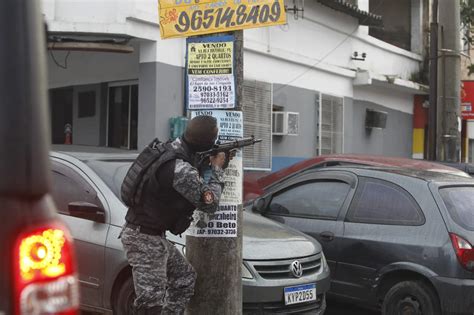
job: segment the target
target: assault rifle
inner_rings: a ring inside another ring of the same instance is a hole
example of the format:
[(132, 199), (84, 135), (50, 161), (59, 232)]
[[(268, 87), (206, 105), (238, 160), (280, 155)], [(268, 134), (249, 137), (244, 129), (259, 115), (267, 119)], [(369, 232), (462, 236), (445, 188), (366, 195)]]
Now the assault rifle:
[(209, 157), (216, 155), (221, 152), (226, 152), (226, 162), (224, 168), (227, 167), (229, 161), (232, 156), (236, 150), (244, 147), (249, 146), (262, 141), (261, 139), (257, 139), (253, 136), (245, 138), (240, 139), (226, 142), (217, 143), (211, 149), (197, 153), (197, 158), (199, 162), (198, 165), (203, 165), (208, 162)]

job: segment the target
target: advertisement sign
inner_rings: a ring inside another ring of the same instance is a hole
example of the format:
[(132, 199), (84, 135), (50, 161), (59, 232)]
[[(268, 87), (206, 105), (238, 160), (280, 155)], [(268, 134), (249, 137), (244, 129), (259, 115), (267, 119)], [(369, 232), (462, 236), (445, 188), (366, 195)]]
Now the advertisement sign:
[(470, 119), (474, 119), (474, 113), (473, 109), (474, 105), (474, 81), (463, 81), (463, 83), (461, 93), (461, 113), (462, 119), (466, 120)]
[(284, 2), (283, 0), (159, 0), (159, 15), (160, 33), (162, 39), (169, 38), (185, 37), (260, 27), (284, 24), (286, 23), (286, 16)]
[(234, 54), (233, 56), (234, 40), (234, 36), (211, 36), (213, 37), (192, 38), (187, 40), (186, 77), (187, 87), (187, 93), (186, 102), (188, 110), (205, 109), (229, 109), (235, 107)]
[[(197, 237), (237, 237), (237, 212), (242, 201), (242, 185), (243, 179), (242, 168), (242, 152), (240, 149), (234, 158), (230, 161), (229, 165), (225, 170), (225, 174), (224, 178), (225, 186), (220, 201), (218, 210), (215, 214), (210, 216), (203, 212), (199, 211), (195, 211), (195, 219), (189, 230), (189, 235)], [(190, 114), (192, 118), (200, 115), (209, 115), (215, 117), (218, 122), (219, 131), (218, 138), (219, 141), (231, 141), (235, 139), (239, 139), (243, 137), (243, 113), (239, 111), (206, 110), (204, 111), (194, 111)], [(206, 228), (200, 228), (195, 225), (199, 219), (208, 222)]]

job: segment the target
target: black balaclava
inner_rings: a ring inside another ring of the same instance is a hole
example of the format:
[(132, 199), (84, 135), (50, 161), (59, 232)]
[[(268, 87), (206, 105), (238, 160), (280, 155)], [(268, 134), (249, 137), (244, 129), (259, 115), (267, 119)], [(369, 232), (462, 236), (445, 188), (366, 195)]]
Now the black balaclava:
[(216, 141), (218, 132), (217, 121), (213, 116), (198, 116), (190, 120), (187, 125), (186, 129), (182, 138), (192, 151), (196, 152), (200, 152), (208, 150), (212, 148)]

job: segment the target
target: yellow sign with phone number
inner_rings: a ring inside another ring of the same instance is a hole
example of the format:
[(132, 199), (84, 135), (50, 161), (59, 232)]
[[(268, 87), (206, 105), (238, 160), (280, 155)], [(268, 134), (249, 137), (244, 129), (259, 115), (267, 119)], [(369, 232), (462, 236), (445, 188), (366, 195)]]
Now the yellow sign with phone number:
[(284, 4), (284, 0), (159, 0), (159, 21), (161, 38), (171, 38), (184, 37), (253, 28), (284, 24), (286, 23), (286, 17)]

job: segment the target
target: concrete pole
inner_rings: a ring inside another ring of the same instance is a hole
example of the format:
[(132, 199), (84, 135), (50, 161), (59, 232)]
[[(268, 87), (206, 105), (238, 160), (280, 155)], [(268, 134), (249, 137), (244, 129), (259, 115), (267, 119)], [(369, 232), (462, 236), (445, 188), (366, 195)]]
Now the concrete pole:
[(461, 141), (460, 136), (460, 100), (461, 80), (460, 49), (461, 51), (460, 30), (460, 0), (439, 0), (439, 22), (442, 34), (441, 39), (440, 59), (443, 69), (443, 74), (440, 78), (440, 82), (442, 87), (442, 94), (438, 105), (441, 105), (440, 111), (441, 114), (438, 119), (438, 125), (440, 128), (437, 136), (439, 145), (437, 149), (437, 158), (442, 161), (460, 162), (460, 145)]
[(428, 142), (428, 160), (436, 160), (436, 142), (437, 118), (438, 82), (438, 32), (439, 28), (438, 21), (438, 0), (433, 0), (432, 7), (432, 14), (430, 28), (430, 60), (429, 64), (430, 68), (430, 76), (429, 81), (430, 87), (429, 102), (430, 106), (429, 107)]
[[(242, 225), (243, 219), (242, 200), (237, 210), (237, 237), (229, 238), (221, 238), (193, 237), (188, 235), (186, 238), (186, 256), (195, 269), (198, 275), (195, 288), (195, 294), (191, 300), (187, 310), (188, 315), (208, 315), (212, 314), (227, 315), (235, 315), (242, 314), (242, 280), (241, 276), (242, 272)], [(234, 31), (235, 41), (234, 48), (235, 68), (236, 96), (237, 102), (235, 110), (242, 110), (243, 70), (243, 31)]]

